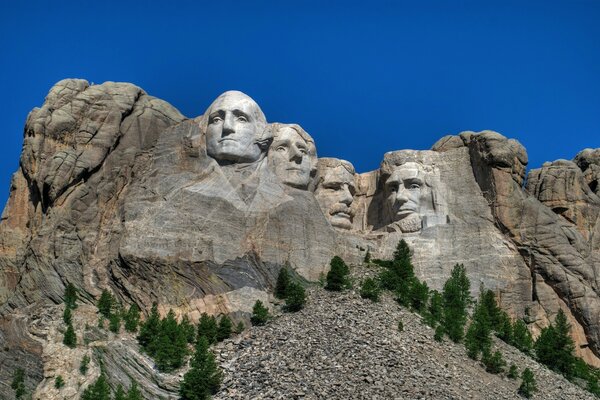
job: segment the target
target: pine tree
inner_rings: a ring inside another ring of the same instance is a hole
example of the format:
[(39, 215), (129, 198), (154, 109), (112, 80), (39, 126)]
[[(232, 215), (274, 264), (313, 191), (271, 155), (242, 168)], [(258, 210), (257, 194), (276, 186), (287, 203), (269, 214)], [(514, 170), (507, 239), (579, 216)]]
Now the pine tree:
[(478, 359), (480, 353), (486, 355), (488, 355), (491, 349), (492, 341), (491, 336), (491, 323), (488, 309), (483, 302), (484, 297), (481, 293), (479, 300), (475, 306), (471, 323), (465, 336), (465, 346), (467, 349), (468, 356), (476, 360)]
[(15, 391), (15, 399), (22, 399), (25, 394), (25, 387), (24, 378), (25, 376), (24, 371), (21, 367), (15, 370), (11, 384), (11, 388)]
[(523, 320), (519, 319), (514, 322), (512, 329), (513, 332), (511, 344), (518, 349), (523, 352), (529, 354), (533, 347), (533, 340), (532, 336)]
[(77, 338), (72, 324), (67, 324), (67, 329), (64, 334), (63, 340), (63, 344), (71, 348), (75, 348), (77, 343)]
[(186, 339), (187, 343), (192, 344), (194, 344), (196, 340), (196, 329), (191, 323), (188, 316), (184, 315), (180, 323), (180, 329), (184, 332)]
[(442, 342), (443, 340), (444, 335), (445, 331), (442, 325), (439, 325), (435, 330), (434, 336), (434, 340), (438, 342)]
[(325, 289), (333, 291), (340, 291), (349, 285), (348, 284), (347, 276), (349, 273), (349, 269), (343, 260), (339, 256), (334, 256), (330, 263), (330, 269), (326, 277), (326, 284)]
[(187, 334), (181, 328), (177, 322), (175, 314), (173, 310), (169, 310), (167, 316), (161, 320), (158, 336), (154, 345), (154, 358), (157, 366), (160, 371), (167, 372), (172, 371), (182, 366), (187, 352)]
[(429, 288), (425, 282), (419, 282), (416, 278), (412, 284), (410, 290), (410, 305), (414, 311), (423, 314), (426, 309), (429, 297)]
[(231, 337), (233, 324), (232, 325), (231, 319), (226, 315), (224, 315), (220, 318), (217, 330), (217, 340), (218, 342), (222, 341)]
[(535, 378), (533, 372), (529, 368), (525, 368), (521, 376), (522, 382), (518, 390), (519, 394), (520, 394), (529, 399), (537, 389)]
[(158, 336), (160, 325), (160, 316), (158, 312), (158, 307), (157, 303), (154, 303), (151, 310), (150, 314), (147, 320), (140, 326), (140, 330), (139, 334), (137, 338), (140, 345), (144, 350), (150, 354), (149, 348), (152, 341)]
[(61, 389), (65, 384), (63, 377), (60, 375), (58, 375), (55, 379), (55, 385), (54, 385), (56, 389)]
[(538, 360), (543, 364), (556, 371), (562, 374), (569, 379), (573, 377), (575, 369), (576, 359), (574, 354), (575, 348), (574, 342), (570, 335), (570, 325), (562, 309), (559, 311), (553, 324), (543, 329), (534, 346)]
[(190, 363), (190, 370), (185, 374), (180, 386), (179, 393), (182, 400), (203, 400), (210, 399), (211, 395), (217, 392), (222, 379), (222, 376), (216, 364), (214, 356), (208, 349), (209, 344), (205, 337), (201, 336), (197, 342), (194, 354)]
[(209, 344), (213, 344), (217, 342), (217, 331), (218, 329), (216, 320), (214, 316), (210, 316), (206, 313), (202, 313), (201, 317), (198, 324), (197, 331), (197, 337), (199, 338), (203, 336), (206, 337)]
[(277, 279), (274, 293), (275, 297), (281, 299), (285, 299), (287, 294), (288, 287), (291, 281), (290, 276), (288, 270), (283, 266), (279, 271)]
[(429, 302), (425, 316), (425, 322), (430, 326), (434, 328), (436, 327), (438, 323), (442, 320), (443, 316), (443, 300), (441, 295), (437, 290), (432, 290)]
[(112, 309), (113, 305), (114, 299), (111, 293), (106, 289), (104, 289), (99, 300), (97, 304), (99, 311), (106, 319), (110, 319)]
[(251, 321), (253, 325), (257, 325), (258, 326), (266, 324), (270, 317), (268, 310), (263, 304), (260, 300), (257, 300), (253, 307), (253, 312), (251, 317)]
[(244, 331), (245, 327), (244, 323), (241, 321), (240, 320), (236, 326), (235, 331), (238, 334), (242, 333)]
[(130, 304), (130, 306), (124, 317), (125, 327), (126, 330), (133, 333), (137, 331), (140, 319), (140, 310), (136, 303)]
[(482, 360), (486, 368), (486, 371), (493, 374), (498, 374), (504, 371), (504, 367), (507, 365), (500, 352), (501, 351), (496, 351), (492, 354), (489, 354), (489, 352), (484, 353)]
[(64, 300), (65, 303), (67, 308), (74, 309), (77, 307), (76, 303), (78, 298), (77, 291), (75, 287), (72, 283), (68, 283), (65, 289)]
[(136, 381), (132, 381), (131, 385), (127, 393), (127, 395), (126, 400), (144, 400), (144, 399)]
[(411, 258), (410, 253), (410, 249), (408, 245), (404, 239), (401, 239), (397, 245), (396, 249), (393, 254), (393, 257), (394, 261), (403, 261), (408, 260), (409, 262)]
[(121, 324), (121, 317), (119, 313), (113, 313), (110, 315), (109, 322), (109, 330), (114, 333), (119, 333)]
[(492, 290), (484, 290), (483, 285), (481, 283), (480, 292), (480, 301), (482, 305), (487, 311), (491, 325), (491, 329), (495, 331), (499, 331), (502, 323), (502, 311), (499, 307), (496, 300), (495, 296)]
[(67, 325), (72, 323), (72, 315), (71, 308), (67, 306), (66, 306), (64, 311), (63, 314), (63, 320)]
[(518, 369), (516, 365), (512, 363), (507, 374), (507, 377), (510, 379), (516, 379), (518, 376)]
[(107, 382), (106, 378), (102, 372), (98, 379), (92, 384), (86, 388), (81, 397), (81, 400), (110, 400), (110, 388)]
[(87, 373), (90, 360), (90, 358), (87, 354), (85, 355), (84, 355), (80, 363), (80, 365), (79, 370), (82, 375), (86, 375)]
[(443, 314), (443, 323), (444, 329), (449, 338), (455, 342), (460, 342), (464, 335), (464, 328), (467, 316), (467, 308), (470, 302), (470, 282), (466, 275), (466, 270), (462, 264), (456, 264), (453, 268), (450, 278), (445, 283), (442, 294), (444, 311)]
[(369, 299), (375, 302), (379, 301), (380, 290), (379, 286), (375, 280), (371, 278), (366, 278), (363, 282), (360, 289), (360, 296), (363, 298)]
[(306, 302), (306, 295), (305, 290), (299, 283), (293, 282), (288, 286), (285, 310), (291, 312), (296, 312), (302, 309)]
[(509, 344), (513, 343), (513, 325), (510, 318), (506, 312), (501, 309), (498, 318), (498, 326), (496, 329), (496, 336), (505, 342)]
[(125, 392), (122, 385), (120, 383), (117, 387), (113, 400), (128, 400)]

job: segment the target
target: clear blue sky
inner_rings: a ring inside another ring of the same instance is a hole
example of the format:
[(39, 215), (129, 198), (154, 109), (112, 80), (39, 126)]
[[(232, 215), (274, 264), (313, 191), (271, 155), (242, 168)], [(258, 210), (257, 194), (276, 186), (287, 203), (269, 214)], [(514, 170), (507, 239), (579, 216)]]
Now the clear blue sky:
[(1, 130), (4, 141), (0, 167), (0, 204), (5, 204), (11, 174), (17, 169), (25, 119), (30, 109), (41, 104), (51, 85), (64, 78), (76, 77), (99, 83), (109, 80), (133, 82), (152, 95), (168, 101), (189, 117), (200, 115), (218, 93), (231, 89), (243, 90), (259, 102), (269, 121), (298, 122), (315, 138), (319, 155), (348, 159), (361, 172), (377, 168), (384, 152), (399, 149), (427, 149), (441, 136), (467, 130), (492, 129), (519, 140), (528, 150), (531, 168), (549, 160), (572, 157), (584, 147), (600, 147), (600, 0), (455, 1), (353, 2), (180, 1), (80, 2), (2, 2), (0, 9), (0, 81), (3, 93), (0, 97)]

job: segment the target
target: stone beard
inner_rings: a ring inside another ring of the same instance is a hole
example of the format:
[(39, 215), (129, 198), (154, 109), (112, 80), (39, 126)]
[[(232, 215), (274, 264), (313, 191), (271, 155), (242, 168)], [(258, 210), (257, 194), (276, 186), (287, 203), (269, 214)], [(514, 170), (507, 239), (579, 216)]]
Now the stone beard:
[(292, 187), (303, 190), (307, 189), (311, 179), (315, 175), (317, 167), (317, 159), (316, 148), (313, 139), (299, 125), (293, 124), (281, 124), (275, 123), (270, 127), (273, 131), (273, 141), (269, 149), (268, 155), (269, 165), (281, 182)]
[(206, 150), (208, 155), (216, 160), (221, 164), (242, 163), (252, 163), (261, 159), (265, 153), (271, 138), (270, 133), (266, 128), (266, 118), (256, 102), (244, 93), (236, 91), (229, 91), (220, 95), (209, 107), (205, 113), (201, 122), (201, 129), (206, 133)]
[(321, 158), (319, 161), (316, 182), (316, 187), (313, 193), (323, 212), (333, 227), (348, 230), (352, 229), (353, 223), (354, 211), (351, 207), (354, 199), (353, 197), (356, 190), (355, 181), (355, 172), (353, 166), (347, 161), (330, 158)]
[(406, 162), (406, 163), (393, 167), (391, 173), (384, 183), (384, 205), (387, 217), (391, 224), (389, 227), (393, 230), (397, 228), (404, 233), (418, 232), (422, 227), (422, 217), (424, 209), (429, 208), (433, 210), (433, 203), (431, 197), (431, 189), (426, 182), (426, 172), (421, 164), (414, 162)]

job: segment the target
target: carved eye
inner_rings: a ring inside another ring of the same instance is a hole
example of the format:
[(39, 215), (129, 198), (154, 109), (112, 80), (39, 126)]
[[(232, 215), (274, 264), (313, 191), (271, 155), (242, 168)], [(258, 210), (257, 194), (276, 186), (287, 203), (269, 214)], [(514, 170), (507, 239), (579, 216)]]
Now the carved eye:
[(308, 154), (308, 151), (305, 149), (301, 148), (300, 147), (299, 152), (304, 155)]
[(414, 183), (413, 183), (409, 185), (409, 189), (419, 189), (421, 187), (420, 184)]
[(248, 120), (246, 116), (240, 115), (236, 117), (237, 121), (244, 122), (248, 122)]
[(388, 190), (391, 192), (397, 192), (399, 187), (398, 183), (392, 183), (388, 185)]
[(213, 116), (215, 117), (211, 117), (209, 121), (209, 124), (214, 124), (222, 121), (222, 118), (218, 116)]
[(278, 146), (276, 149), (276, 151), (281, 152), (287, 151), (287, 148), (283, 146)]

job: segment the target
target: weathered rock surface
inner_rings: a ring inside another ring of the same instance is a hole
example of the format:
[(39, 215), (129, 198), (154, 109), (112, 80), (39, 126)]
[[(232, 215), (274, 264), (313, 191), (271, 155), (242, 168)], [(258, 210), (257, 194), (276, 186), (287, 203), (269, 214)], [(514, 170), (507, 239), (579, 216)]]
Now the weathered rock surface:
[[(47, 378), (53, 341), (26, 332), (51, 332), (52, 317), (31, 319), (38, 311), (60, 303), (68, 281), (79, 288), (83, 302), (91, 303), (107, 287), (124, 303), (137, 303), (146, 312), (155, 300), (164, 314), (171, 308), (196, 320), (201, 313), (231, 313), (245, 319), (257, 298), (267, 302), (279, 269), (285, 264), (307, 280), (317, 280), (334, 254), (350, 262), (360, 261), (368, 249), (374, 257), (388, 258), (401, 238), (406, 240), (414, 251), (415, 272), (432, 287), (440, 289), (455, 262), (465, 264), (475, 295), (480, 284), (495, 291), (502, 306), (515, 317), (531, 312), (530, 329), (537, 334), (561, 308), (569, 315), (580, 356), (600, 366), (600, 203), (598, 181), (600, 174), (600, 150), (585, 149), (571, 161), (559, 160), (530, 171), (526, 181), (527, 153), (519, 142), (491, 131), (467, 132), (441, 138), (429, 151), (402, 150), (385, 153), (380, 169), (358, 175), (346, 160), (322, 159), (315, 163), (318, 145), (300, 126), (269, 123), (257, 104), (241, 92), (226, 92), (210, 105), (204, 115), (188, 120), (165, 101), (151, 97), (135, 85), (109, 82), (90, 86), (86, 81), (70, 79), (55, 84), (42, 107), (31, 112), (27, 119), (20, 165), (11, 182), (10, 197), (0, 220), (0, 347), (10, 349), (0, 353), (0, 396), (9, 394), (6, 384), (19, 359), (29, 363), (27, 385), (50, 389)], [(109, 342), (101, 352), (111, 365), (129, 365), (117, 357), (130, 351)], [(142, 376), (148, 370), (137, 360), (122, 374)], [(153, 396), (172, 389), (172, 385), (155, 379)]]

